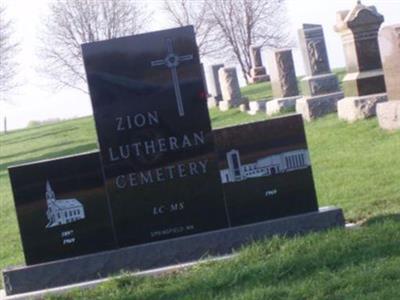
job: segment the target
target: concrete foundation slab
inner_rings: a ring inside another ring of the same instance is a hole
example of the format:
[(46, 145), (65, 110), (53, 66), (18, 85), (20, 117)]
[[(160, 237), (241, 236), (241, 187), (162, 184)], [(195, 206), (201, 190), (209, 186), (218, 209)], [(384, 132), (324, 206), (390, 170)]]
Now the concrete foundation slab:
[(337, 111), (337, 102), (344, 97), (343, 92), (334, 92), (336, 93), (327, 94), (316, 96), (305, 96), (301, 98), (296, 101), (296, 112), (302, 114), (303, 118), (308, 121), (321, 117), (327, 114), (332, 113)]
[(267, 102), (266, 107), (266, 114), (269, 116), (279, 113), (287, 111), (294, 111), (296, 107), (296, 103), (297, 99), (301, 98), (301, 96), (294, 96), (292, 97), (278, 98)]
[(41, 264), (23, 267), (10, 268), (3, 271), (3, 281), (7, 296), (79, 283), (99, 279), (118, 274), (122, 271), (132, 271), (145, 270), (194, 261), (208, 255), (217, 256), (229, 254), (236, 249), (255, 240), (266, 238), (278, 234), (284, 234), (290, 236), (315, 231), (319, 231), (334, 227), (344, 227), (344, 217), (341, 209), (330, 207), (320, 208), (319, 211), (230, 228), (141, 245), (130, 247)]
[(259, 112), (265, 112), (266, 108), (266, 106), (267, 100), (261, 100), (257, 101), (250, 101), (249, 103), (249, 107), (248, 114), (253, 115), (254, 115)]
[(354, 122), (358, 120), (365, 119), (376, 115), (376, 107), (378, 103), (385, 102), (387, 101), (387, 97), (386, 93), (382, 93), (378, 94), (374, 94), (363, 96), (351, 97), (347, 97), (339, 101), (338, 102), (338, 118), (349, 122)]

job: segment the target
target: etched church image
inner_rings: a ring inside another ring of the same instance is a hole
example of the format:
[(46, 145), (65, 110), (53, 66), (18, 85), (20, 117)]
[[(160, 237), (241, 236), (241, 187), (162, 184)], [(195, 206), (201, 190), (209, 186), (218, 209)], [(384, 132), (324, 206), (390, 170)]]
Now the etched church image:
[(264, 157), (253, 163), (245, 164), (241, 164), (240, 154), (238, 150), (232, 150), (226, 153), (228, 168), (220, 170), (220, 174), (222, 182), (223, 183), (242, 181), (250, 178), (268, 176), (297, 170), (306, 168), (311, 165), (307, 149), (299, 149), (301, 150), (290, 151)]
[(55, 195), (50, 185), (49, 181), (46, 182), (46, 188), (47, 212), (48, 223), (45, 228), (49, 228), (57, 226), (68, 224), (85, 218), (85, 214), (83, 205), (76, 199), (70, 199), (56, 200)]

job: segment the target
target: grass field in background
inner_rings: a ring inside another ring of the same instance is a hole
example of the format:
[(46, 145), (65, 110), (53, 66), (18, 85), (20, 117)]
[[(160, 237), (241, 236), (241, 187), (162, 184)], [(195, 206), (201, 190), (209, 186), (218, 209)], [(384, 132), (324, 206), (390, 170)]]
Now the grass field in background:
[[(361, 299), (393, 299), (400, 294), (400, 137), (400, 133), (385, 132), (380, 129), (376, 119), (364, 120), (351, 125), (338, 120), (334, 114), (305, 125), (316, 187), (320, 206), (331, 205), (342, 207), (348, 221), (358, 222), (363, 221), (365, 225), (355, 230), (334, 230), (292, 239), (276, 238), (271, 241), (261, 241), (241, 250), (236, 258), (228, 261), (211, 263), (197, 266), (190, 270), (158, 278), (143, 279), (128, 277), (112, 281), (93, 290), (66, 295), (62, 299)], [(0, 230), (0, 269), (13, 265), (23, 264), (23, 258), (10, 185), (6, 168), (10, 165), (79, 153), (97, 148), (93, 118), (87, 117), (13, 132), (0, 135), (0, 205), (1, 209)], [(263, 113), (252, 117), (235, 109), (222, 113), (214, 109), (210, 111), (213, 128), (267, 119)], [(260, 94), (264, 84), (256, 84), (242, 90), (245, 96)]]

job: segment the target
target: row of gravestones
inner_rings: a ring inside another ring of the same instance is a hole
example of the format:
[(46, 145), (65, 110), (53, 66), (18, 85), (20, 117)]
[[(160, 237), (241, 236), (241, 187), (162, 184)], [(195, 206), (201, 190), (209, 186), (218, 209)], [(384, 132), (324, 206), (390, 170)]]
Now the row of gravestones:
[(242, 97), (235, 68), (226, 68), (221, 64), (207, 67), (206, 75), (210, 96), (208, 101), (209, 107), (218, 106), (222, 112), (232, 107), (238, 107), (252, 115), (264, 110), (268, 116), (290, 110), (295, 110), (302, 115), (305, 120), (309, 121), (333, 112), (338, 111), (338, 118), (351, 122), (378, 114), (379, 122), (382, 128), (389, 129), (400, 129), (400, 102), (386, 100), (400, 100), (400, 24), (385, 27), (381, 29), (378, 43), (378, 31), (384, 19), (373, 6), (365, 6), (359, 2), (352, 10), (338, 12), (335, 30), (341, 35), (345, 54), (347, 73), (343, 80), (344, 94), (340, 89), (336, 76), (331, 72), (329, 64), (322, 26), (311, 24), (304, 24), (302, 29), (298, 31), (300, 46), (305, 66), (306, 75), (301, 81), (304, 96), (299, 93), (291, 49), (282, 49), (269, 51), (267, 57), (267, 63), (271, 76), (267, 75), (261, 61), (260, 47), (251, 47), (251, 82), (257, 82), (271, 80), (272, 91), (274, 99), (272, 101), (262, 100), (249, 102), (246, 98)]

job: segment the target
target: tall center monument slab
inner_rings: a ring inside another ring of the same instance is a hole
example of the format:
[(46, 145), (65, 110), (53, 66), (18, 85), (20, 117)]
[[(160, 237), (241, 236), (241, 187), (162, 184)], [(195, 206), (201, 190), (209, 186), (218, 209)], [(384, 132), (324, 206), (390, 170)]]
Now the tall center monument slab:
[(376, 115), (376, 104), (387, 100), (384, 78), (378, 43), (378, 31), (385, 18), (378, 12), (374, 6), (364, 6), (360, 0), (352, 10), (342, 11), (337, 12), (337, 22), (334, 28), (340, 35), (342, 39), (346, 63), (346, 67), (347, 73), (343, 80), (343, 85), (346, 98), (343, 99), (338, 102), (338, 114), (339, 118), (350, 122), (372, 116)]
[(338, 81), (336, 75), (331, 72), (324, 37), (322, 25), (312, 24), (303, 24), (302, 28), (298, 30), (299, 40), (304, 62), (306, 74), (302, 81), (304, 97), (296, 101), (296, 111), (302, 114), (303, 118), (308, 121), (320, 117), (337, 110), (337, 101), (343, 98), (344, 94), (340, 91)]
[(94, 113), (103, 169), (111, 208), (113, 213), (116, 236), (120, 246), (134, 245), (227, 227), (227, 222), (221, 184), (220, 183), (202, 73), (193, 27), (189, 26), (184, 28), (167, 30), (105, 41), (84, 44), (82, 48)]
[(267, 102), (266, 107), (266, 111), (267, 115), (272, 115), (281, 112), (295, 109), (296, 100), (300, 98), (297, 82), (292, 53), (292, 49), (278, 49), (268, 51), (267, 61), (270, 72), (273, 100)]
[(380, 50), (385, 78), (387, 93), (389, 101), (384, 103), (379, 103), (377, 106), (377, 116), (381, 128), (388, 130), (400, 130), (400, 24), (395, 24), (390, 26), (386, 26), (380, 30), (379, 39)]

